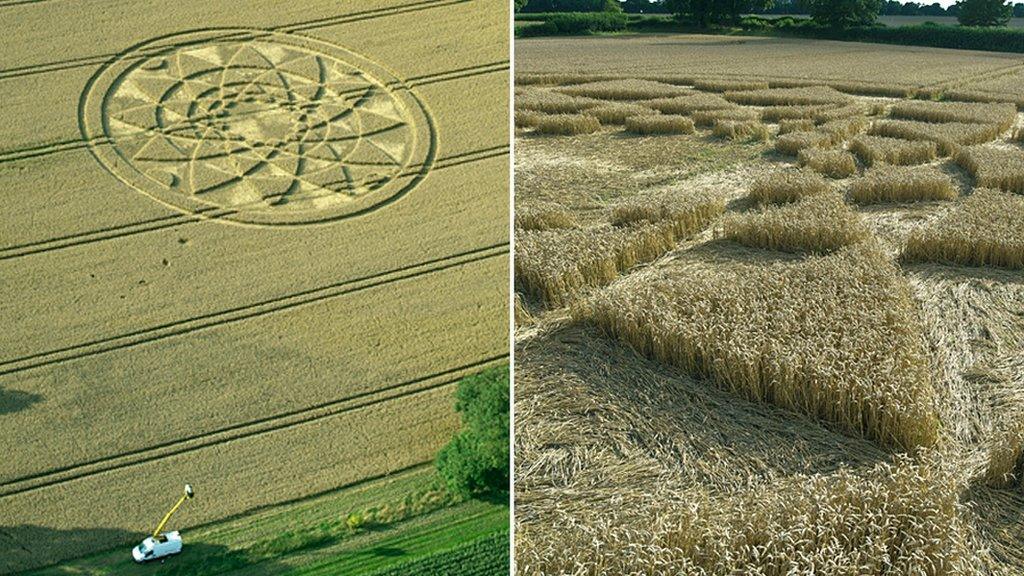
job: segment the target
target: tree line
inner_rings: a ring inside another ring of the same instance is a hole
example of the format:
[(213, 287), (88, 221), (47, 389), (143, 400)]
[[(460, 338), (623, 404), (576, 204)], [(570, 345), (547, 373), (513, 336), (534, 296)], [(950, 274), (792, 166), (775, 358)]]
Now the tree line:
[(879, 15), (928, 16), (955, 16), (962, 26), (1005, 26), (1012, 17), (1024, 17), (1024, 3), (1010, 4), (1001, 0), (961, 0), (945, 9), (939, 3), (925, 4), (887, 0), (516, 0), (516, 11), (531, 12), (584, 12), (623, 11), (627, 13), (671, 14), (700, 26), (737, 23), (743, 14), (808, 14), (816, 23), (831, 27), (864, 26), (874, 24)]

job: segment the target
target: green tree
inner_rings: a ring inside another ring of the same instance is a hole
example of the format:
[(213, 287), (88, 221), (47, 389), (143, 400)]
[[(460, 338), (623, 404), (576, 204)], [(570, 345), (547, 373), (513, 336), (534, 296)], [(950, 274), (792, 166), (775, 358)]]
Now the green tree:
[(508, 367), (503, 365), (460, 380), (456, 394), (456, 410), (461, 413), (462, 427), (458, 435), (438, 453), (436, 460), (437, 470), (453, 493), (466, 496), (488, 492), (498, 492), (507, 490), (509, 482), (509, 382)]
[(517, 12), (521, 11), (527, 4), (529, 0), (514, 0), (514, 11)]
[(769, 9), (773, 4), (772, 0), (665, 0), (665, 7), (679, 18), (690, 20), (699, 26), (704, 27), (710, 24), (728, 24), (738, 22), (741, 16), (746, 13)]
[(837, 28), (856, 26), (868, 26), (875, 22), (882, 7), (882, 0), (804, 0), (803, 4), (814, 21), (822, 25)]
[(962, 0), (956, 4), (959, 8), (958, 20), (961, 25), (968, 26), (982, 26), (986, 27), (997, 26), (1005, 26), (1009, 21), (1013, 12), (1013, 7), (1008, 4), (1004, 4), (1004, 0)]

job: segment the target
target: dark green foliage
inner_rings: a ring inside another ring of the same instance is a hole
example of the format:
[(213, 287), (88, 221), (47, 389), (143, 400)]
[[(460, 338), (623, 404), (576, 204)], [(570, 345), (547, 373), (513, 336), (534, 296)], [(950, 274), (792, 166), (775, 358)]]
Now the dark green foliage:
[(959, 23), (964, 26), (979, 26), (983, 27), (1004, 26), (1008, 23), (1012, 15), (1013, 9), (1009, 4), (1004, 4), (1003, 0), (961, 0), (958, 4), (960, 9), (958, 17)]
[[(589, 34), (601, 32), (609, 32), (624, 31), (627, 26), (627, 15), (620, 12), (603, 12), (599, 13), (563, 13), (546, 15), (542, 23), (525, 28), (517, 29), (520, 36), (553, 35), (570, 35)], [(526, 22), (531, 20), (521, 18), (517, 21)]]
[(458, 495), (469, 495), (508, 490), (509, 478), (509, 376), (507, 366), (490, 369), (460, 381), (456, 395), (456, 410), (462, 414), (462, 428), (459, 434), (437, 454), (436, 466), (451, 492)]
[(480, 537), (476, 539), (459, 545), (453, 549), (436, 552), (426, 556), (369, 574), (368, 576), (411, 576), (415, 575), (478, 576), (490, 576), (508, 573), (510, 563), (509, 554), (509, 534), (507, 529), (497, 533)]
[(530, 0), (520, 9), (525, 13), (557, 13), (580, 12), (622, 12), (621, 4), (616, 0)]
[(882, 7), (881, 0), (804, 0), (803, 4), (814, 21), (824, 26), (836, 28), (843, 28), (857, 26), (865, 26), (874, 23)]
[(515, 12), (519, 12), (528, 4), (528, 0), (514, 0), (514, 10)]
[(767, 8), (772, 5), (772, 0), (665, 0), (665, 6), (678, 17), (692, 22), (701, 27), (711, 24), (732, 24), (738, 22), (742, 14)]

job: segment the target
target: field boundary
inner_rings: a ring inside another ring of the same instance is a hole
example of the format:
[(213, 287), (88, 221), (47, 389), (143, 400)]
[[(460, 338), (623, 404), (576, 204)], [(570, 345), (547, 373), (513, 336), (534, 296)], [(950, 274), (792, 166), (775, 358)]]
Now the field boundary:
[[(363, 21), (383, 17), (472, 2), (474, 0), (422, 0), (417, 2), (386, 8), (379, 8), (346, 14), (266, 28), (267, 31), (292, 33), (337, 25)], [(101, 65), (121, 55), (123, 51), (90, 56), (74, 59), (0, 70), (0, 80), (37, 74), (65, 70), (92, 65)], [(222, 40), (231, 38), (234, 34), (226, 34), (221, 37), (210, 38), (209, 40)], [(140, 53), (136, 58), (140, 59), (153, 55)]]
[(123, 453), (72, 466), (23, 477), (1, 484), (0, 500), (20, 494), (117, 469), (123, 469), (229, 442), (274, 432), (370, 407), (374, 405), (433, 390), (458, 382), (461, 378), (507, 361), (508, 354), (492, 356), (440, 372), (306, 408), (233, 425), (206, 433), (159, 444), (135, 451)]
[(400, 281), (407, 280), (476, 262), (508, 255), (511, 249), (507, 241), (413, 264), (374, 274), (280, 296), (251, 304), (204, 314), (151, 327), (48, 351), (32, 354), (0, 363), (0, 377), (11, 374), (152, 342), (296, 308)]

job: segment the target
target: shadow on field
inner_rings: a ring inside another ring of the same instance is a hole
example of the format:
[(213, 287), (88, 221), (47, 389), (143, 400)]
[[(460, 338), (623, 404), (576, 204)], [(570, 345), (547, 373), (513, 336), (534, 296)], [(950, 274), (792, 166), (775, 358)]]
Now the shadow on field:
[[(54, 558), (58, 559), (69, 556), (82, 556), (98, 549), (108, 549), (112, 546), (123, 545), (125, 558), (129, 558), (129, 543), (144, 538), (144, 534), (117, 529), (95, 528), (78, 528), (63, 530), (31, 525), (0, 526), (0, 573), (22, 570), (53, 563)], [(44, 571), (45, 574), (90, 574), (76, 569), (53, 567)]]
[[(143, 564), (134, 563), (130, 550), (149, 534), (117, 529), (103, 529), (87, 528), (60, 530), (39, 526), (21, 525), (11, 527), (0, 527), (0, 574), (15, 572), (26, 575), (119, 575), (202, 576), (222, 574), (257, 566), (262, 574), (277, 574), (286, 572), (287, 568), (273, 559), (262, 560), (245, 551), (231, 550), (225, 546), (202, 543), (190, 543), (188, 532), (183, 530), (184, 547), (181, 554)], [(58, 565), (35, 569), (52, 563), (52, 559), (73, 556), (79, 559), (65, 560)]]
[(42, 401), (42, 395), (18, 390), (9, 390), (0, 388), (0, 415), (17, 412), (25, 409), (32, 405)]

